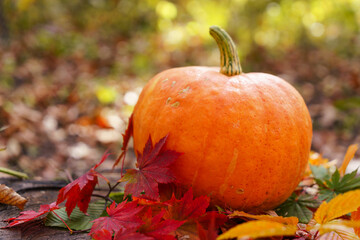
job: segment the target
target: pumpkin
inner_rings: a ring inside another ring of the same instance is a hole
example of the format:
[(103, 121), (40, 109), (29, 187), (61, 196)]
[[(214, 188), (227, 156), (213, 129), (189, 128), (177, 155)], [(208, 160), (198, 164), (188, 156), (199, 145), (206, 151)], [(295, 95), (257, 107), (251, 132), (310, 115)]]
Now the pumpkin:
[(221, 57), (221, 68), (192, 66), (169, 69), (158, 74), (149, 81), (143, 89), (133, 111), (133, 135), (135, 152), (141, 152), (150, 134), (154, 143), (169, 134), (165, 147), (183, 153), (171, 167), (180, 185), (186, 188), (192, 187), (195, 195), (209, 195), (213, 204), (236, 209), (255, 212), (274, 208), (288, 198), (302, 179), (308, 160), (312, 136), (312, 127), (310, 115), (302, 97), (295, 88), (279, 77), (264, 73), (243, 73), (240, 64), (234, 43), (226, 32), (217, 26), (212, 26), (209, 31), (219, 46)]

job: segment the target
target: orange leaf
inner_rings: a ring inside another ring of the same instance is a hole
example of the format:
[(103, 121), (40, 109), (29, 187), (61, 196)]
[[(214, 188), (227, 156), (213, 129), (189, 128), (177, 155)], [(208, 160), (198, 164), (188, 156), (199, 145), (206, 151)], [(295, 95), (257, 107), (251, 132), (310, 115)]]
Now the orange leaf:
[(348, 147), (347, 151), (342, 164), (339, 170), (341, 176), (344, 176), (346, 169), (350, 161), (354, 156), (356, 152), (358, 149), (358, 144), (353, 144)]
[(276, 236), (290, 236), (295, 234), (297, 227), (292, 225), (287, 225), (280, 223), (272, 221), (260, 220), (255, 221), (250, 221), (236, 226), (232, 228), (218, 237), (217, 240), (225, 239), (240, 238), (260, 238)]
[(28, 200), (21, 196), (12, 189), (3, 184), (0, 184), (0, 203), (6, 204), (18, 207), (19, 209), (23, 210), (24, 206), (27, 201)]
[(286, 225), (292, 225), (296, 226), (298, 223), (298, 218), (296, 217), (284, 217), (280, 216), (262, 215), (254, 215), (246, 213), (242, 211), (235, 211), (234, 213), (229, 215), (229, 217), (245, 217), (259, 220), (263, 220), (276, 222), (285, 224)]
[[(351, 220), (358, 221), (360, 220), (360, 206), (356, 211), (352, 212), (351, 216)], [(358, 237), (359, 236), (360, 238), (360, 227), (356, 227), (355, 229), (354, 227), (354, 230)]]
[(317, 210), (314, 215), (314, 218), (317, 223), (323, 224), (342, 216), (346, 214), (357, 210), (360, 205), (360, 190), (353, 190), (355, 191), (350, 191), (344, 194), (341, 194), (337, 196), (328, 203), (327, 202), (323, 202)]

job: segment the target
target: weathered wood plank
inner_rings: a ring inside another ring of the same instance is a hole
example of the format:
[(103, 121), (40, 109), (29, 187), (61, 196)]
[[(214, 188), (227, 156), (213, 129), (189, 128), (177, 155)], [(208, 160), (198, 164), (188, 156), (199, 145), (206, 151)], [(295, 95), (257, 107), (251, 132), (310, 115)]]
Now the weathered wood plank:
[[(48, 204), (56, 200), (58, 190), (67, 184), (63, 181), (32, 181), (30, 180), (26, 181), (15, 179), (0, 179), (0, 183), (5, 184), (12, 188), (28, 200), (24, 210), (33, 210), (37, 211), (41, 204)], [(14, 228), (8, 229), (0, 229), (0, 240), (10, 239), (15, 240), (21, 239), (28, 240), (45, 240), (49, 239), (54, 240), (67, 239), (71, 240), (92, 239), (85, 233), (71, 235), (67, 230), (58, 228), (48, 227), (44, 225), (42, 220), (36, 220)], [(0, 204), (0, 227), (4, 227), (6, 224), (1, 220), (16, 216), (21, 212), (16, 207)]]

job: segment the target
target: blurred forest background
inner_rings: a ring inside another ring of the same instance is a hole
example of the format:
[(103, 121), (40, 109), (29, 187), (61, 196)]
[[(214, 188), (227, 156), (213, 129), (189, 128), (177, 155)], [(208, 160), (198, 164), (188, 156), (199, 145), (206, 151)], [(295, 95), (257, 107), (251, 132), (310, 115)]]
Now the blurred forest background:
[[(314, 132), (312, 149), (328, 158), (341, 160), (349, 144), (360, 143), (360, 0), (223, 0), (177, 0), (171, 1), (143, 0), (0, 0), (0, 147), (7, 149), (0, 151), (0, 166), (23, 171), (38, 179), (64, 178), (67, 172), (73, 175), (82, 174), (101, 158), (107, 148), (114, 152), (113, 159), (120, 153), (123, 132), (141, 89), (148, 80), (157, 73), (168, 68), (193, 65), (219, 65), (219, 54), (216, 43), (208, 34), (209, 25), (218, 25), (227, 30), (237, 44), (244, 72), (268, 72), (284, 78), (299, 90), (308, 105), (313, 121)], [(111, 168), (112, 162), (108, 160), (104, 168)]]

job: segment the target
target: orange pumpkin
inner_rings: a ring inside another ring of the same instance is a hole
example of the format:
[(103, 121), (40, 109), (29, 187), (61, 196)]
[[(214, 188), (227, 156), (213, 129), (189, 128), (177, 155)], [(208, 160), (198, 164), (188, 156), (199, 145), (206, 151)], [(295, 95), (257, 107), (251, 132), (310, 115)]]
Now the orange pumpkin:
[(288, 198), (301, 180), (308, 161), (312, 135), (312, 125), (308, 110), (301, 95), (289, 84), (281, 78), (266, 73), (242, 73), (235, 46), (228, 34), (220, 28), (214, 26), (210, 28), (210, 33), (216, 40), (221, 53), (221, 68), (211, 67), (187, 67), (170, 69), (160, 73), (150, 80), (143, 90), (133, 112), (133, 135), (135, 152), (141, 152), (149, 136), (156, 142), (169, 133), (167, 148), (184, 153), (173, 165), (173, 170), (180, 184), (186, 187), (192, 187), (195, 195), (209, 195), (213, 204), (249, 211), (259, 211), (274, 208)]

